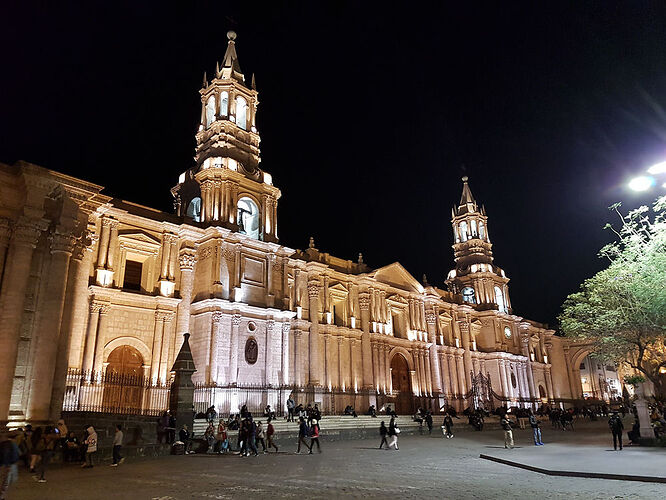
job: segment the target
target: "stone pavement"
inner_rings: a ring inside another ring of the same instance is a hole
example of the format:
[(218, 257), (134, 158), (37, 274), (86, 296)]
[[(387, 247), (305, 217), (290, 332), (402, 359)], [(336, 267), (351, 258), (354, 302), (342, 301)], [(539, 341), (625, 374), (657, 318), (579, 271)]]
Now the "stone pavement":
[(165, 457), (124, 464), (119, 467), (100, 466), (88, 471), (75, 467), (55, 467), (47, 473), (48, 483), (37, 484), (26, 473), (10, 493), (9, 500), (92, 499), (205, 499), (290, 497), (295, 498), (338, 498), (342, 496), (370, 498), (449, 498), (461, 499), (516, 498), (566, 498), (604, 499), (608, 498), (653, 499), (666, 497), (666, 485), (662, 484), (595, 479), (552, 477), (479, 459), (481, 453), (568, 467), (609, 468), (630, 473), (664, 470), (666, 466), (666, 449), (637, 448), (617, 452), (609, 451), (610, 436), (601, 423), (573, 432), (551, 431), (547, 425), (544, 429), (544, 447), (533, 447), (530, 429), (515, 431), (517, 449), (504, 451), (501, 431), (462, 433), (450, 440), (443, 439), (440, 434), (400, 437), (400, 451), (377, 450), (379, 439), (351, 441), (322, 442), (322, 455), (295, 455), (295, 441), (279, 442), (281, 453), (254, 457), (190, 455)]

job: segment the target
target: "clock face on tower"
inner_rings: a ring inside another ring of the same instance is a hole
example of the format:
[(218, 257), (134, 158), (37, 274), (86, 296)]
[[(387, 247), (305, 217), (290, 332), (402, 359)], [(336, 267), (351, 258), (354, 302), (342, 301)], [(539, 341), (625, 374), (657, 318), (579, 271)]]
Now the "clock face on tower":
[(504, 334), (507, 339), (510, 338), (511, 338), (512, 334), (510, 327), (506, 326), (504, 329)]

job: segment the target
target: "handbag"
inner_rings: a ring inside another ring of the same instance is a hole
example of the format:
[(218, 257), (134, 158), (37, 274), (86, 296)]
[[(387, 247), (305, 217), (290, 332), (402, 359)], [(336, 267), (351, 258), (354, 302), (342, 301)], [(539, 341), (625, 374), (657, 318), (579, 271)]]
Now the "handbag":
[(395, 429), (395, 431), (396, 435), (400, 433), (401, 432), (400, 428), (396, 426)]

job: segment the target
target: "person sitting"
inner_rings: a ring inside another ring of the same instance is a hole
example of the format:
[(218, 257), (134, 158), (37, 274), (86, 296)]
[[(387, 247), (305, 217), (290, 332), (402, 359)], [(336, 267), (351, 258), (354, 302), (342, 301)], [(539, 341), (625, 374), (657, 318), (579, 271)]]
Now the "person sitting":
[(204, 434), (204, 438), (208, 445), (208, 449), (207, 449), (206, 453), (214, 453), (215, 444), (216, 442), (215, 433), (215, 429), (212, 422), (209, 422), (208, 426)]
[(396, 413), (391, 409), (390, 405), (387, 405), (385, 409), (386, 415), (389, 416), (396, 416)]
[(374, 418), (378, 417), (377, 416), (377, 413), (375, 407), (375, 405), (370, 405), (369, 410), (368, 408), (367, 415), (368, 415)]
[(238, 430), (240, 426), (240, 417), (237, 413), (232, 419), (231, 415), (227, 426), (229, 430)]
[(263, 413), (264, 417), (275, 419), (275, 412), (272, 410), (270, 405), (267, 405)]
[(190, 438), (190, 434), (186, 424), (184, 424), (179, 432), (179, 440), (183, 443), (184, 447), (184, 453), (186, 454), (195, 453), (191, 449), (192, 440)]
[(205, 414), (205, 417), (208, 422), (213, 422), (217, 417), (217, 413), (214, 406), (210, 406), (207, 410)]
[(639, 444), (640, 432), (640, 425), (638, 420), (636, 420), (633, 425), (631, 430), (627, 432), (627, 435), (631, 445), (635, 445)]
[(74, 432), (70, 431), (65, 439), (63, 450), (63, 462), (78, 462), (80, 455), (80, 445), (79, 441)]
[(349, 415), (355, 418), (358, 416), (354, 409), (351, 405), (347, 405), (345, 408), (344, 413), (345, 415)]

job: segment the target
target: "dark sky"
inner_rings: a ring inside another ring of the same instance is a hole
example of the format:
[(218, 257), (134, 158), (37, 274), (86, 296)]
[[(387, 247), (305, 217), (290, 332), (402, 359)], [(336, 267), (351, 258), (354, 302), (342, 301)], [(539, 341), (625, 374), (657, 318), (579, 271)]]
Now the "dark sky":
[(22, 159), (104, 185), (106, 194), (171, 211), (170, 188), (192, 163), (195, 133), (200, 116), (199, 90), (204, 69), (210, 74), (225, 52), (227, 29), (236, 29), (240, 66), (248, 78), (254, 71), (261, 100), (257, 121), (262, 138), (262, 165), (282, 191), (278, 215), (281, 243), (303, 249), (312, 234), (320, 250), (353, 260), (361, 250), (371, 268), (399, 261), (418, 279), (426, 272), (431, 283), (441, 286), (452, 265), (450, 209), (459, 200), (462, 174), (469, 175), (473, 194), (486, 206), (496, 263), (507, 271), (515, 314), (552, 323), (565, 296), (604, 264), (595, 255), (609, 237), (601, 228), (611, 217), (606, 207), (618, 200), (630, 208), (652, 200), (657, 193), (637, 197), (623, 188), (628, 178), (666, 155), (666, 7), (663, 2), (573, 2), (555, 7), (537, 7), (531, 2), (465, 10), (428, 3), (302, 2), (215, 2), (168, 10), (164, 3), (120, 2), (63, 7), (58, 3), (5, 2), (0, 13), (0, 161), (10, 163)]

